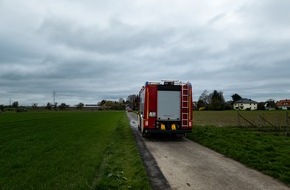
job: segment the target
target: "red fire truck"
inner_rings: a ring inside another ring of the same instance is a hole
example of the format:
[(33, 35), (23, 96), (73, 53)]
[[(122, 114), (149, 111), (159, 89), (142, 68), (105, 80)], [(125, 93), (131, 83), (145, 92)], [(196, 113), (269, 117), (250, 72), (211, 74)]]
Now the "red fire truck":
[(146, 82), (142, 88), (139, 93), (139, 103), (138, 124), (138, 128), (141, 132), (143, 137), (147, 134), (158, 133), (164, 133), (183, 134), (192, 132), (192, 87), (189, 82), (185, 83), (177, 81), (164, 81), (160, 82)]

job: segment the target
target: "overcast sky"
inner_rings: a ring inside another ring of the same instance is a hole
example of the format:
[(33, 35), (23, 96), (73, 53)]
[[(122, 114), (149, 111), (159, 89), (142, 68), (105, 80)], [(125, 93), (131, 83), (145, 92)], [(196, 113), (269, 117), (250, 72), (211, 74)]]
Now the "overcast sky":
[(146, 81), (159, 81), (163, 79), (170, 79), (192, 82), (195, 102), (206, 88), (210, 93), (214, 90), (223, 91), (226, 100), (231, 100), (231, 95), (236, 93), (245, 98), (250, 98), (257, 101), (265, 101), (271, 98), (277, 100), (290, 98), (290, 0), (205, 0), (201, 1), (195, 0), (122, 0), (118, 1), (108, 0), (48, 0), (44, 1), (34, 0), (0, 0), (0, 104), (8, 105), (10, 101), (18, 101), (20, 105), (30, 105), (34, 102), (44, 106), (48, 102), (53, 102), (53, 91), (56, 95), (56, 102), (73, 105), (82, 102), (86, 104), (99, 102), (103, 99), (117, 100), (126, 97), (131, 94), (137, 94)]

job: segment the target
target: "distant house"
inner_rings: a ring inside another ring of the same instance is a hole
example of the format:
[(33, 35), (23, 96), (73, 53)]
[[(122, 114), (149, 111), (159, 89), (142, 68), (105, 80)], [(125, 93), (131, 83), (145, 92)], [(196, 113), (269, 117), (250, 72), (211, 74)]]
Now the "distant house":
[(244, 98), (243, 98), (239, 100), (235, 102), (234, 101), (233, 108), (236, 110), (257, 110), (257, 104), (258, 106), (257, 102), (250, 99)]
[(286, 110), (290, 110), (290, 100), (286, 99), (285, 100), (281, 100), (276, 103), (276, 105), (279, 109)]

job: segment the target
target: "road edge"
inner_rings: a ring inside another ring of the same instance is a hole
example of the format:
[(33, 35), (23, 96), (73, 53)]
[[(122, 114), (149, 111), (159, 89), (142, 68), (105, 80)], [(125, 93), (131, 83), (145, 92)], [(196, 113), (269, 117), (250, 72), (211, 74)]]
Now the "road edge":
[[(147, 148), (137, 128), (131, 125), (131, 122), (130, 122), (130, 126), (131, 130), (136, 142), (138, 150), (142, 160), (143, 164), (145, 167), (148, 178), (151, 185), (152, 189), (157, 190), (161, 189), (164, 190), (170, 190), (171, 188), (167, 180), (161, 171), (156, 161)], [(127, 112), (127, 116), (129, 120), (130, 121), (132, 120)]]

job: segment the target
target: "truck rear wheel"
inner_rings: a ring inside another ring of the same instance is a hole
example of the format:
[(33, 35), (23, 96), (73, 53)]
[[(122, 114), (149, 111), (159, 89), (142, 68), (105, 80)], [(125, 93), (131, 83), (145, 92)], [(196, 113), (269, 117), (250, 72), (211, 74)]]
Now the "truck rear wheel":
[(141, 132), (141, 134), (143, 138), (147, 137), (147, 134), (145, 132)]
[(140, 130), (142, 138), (143, 137), (147, 137), (147, 134), (146, 134), (144, 129), (142, 125), (140, 125)]
[(138, 130), (141, 131), (141, 119), (138, 124)]

